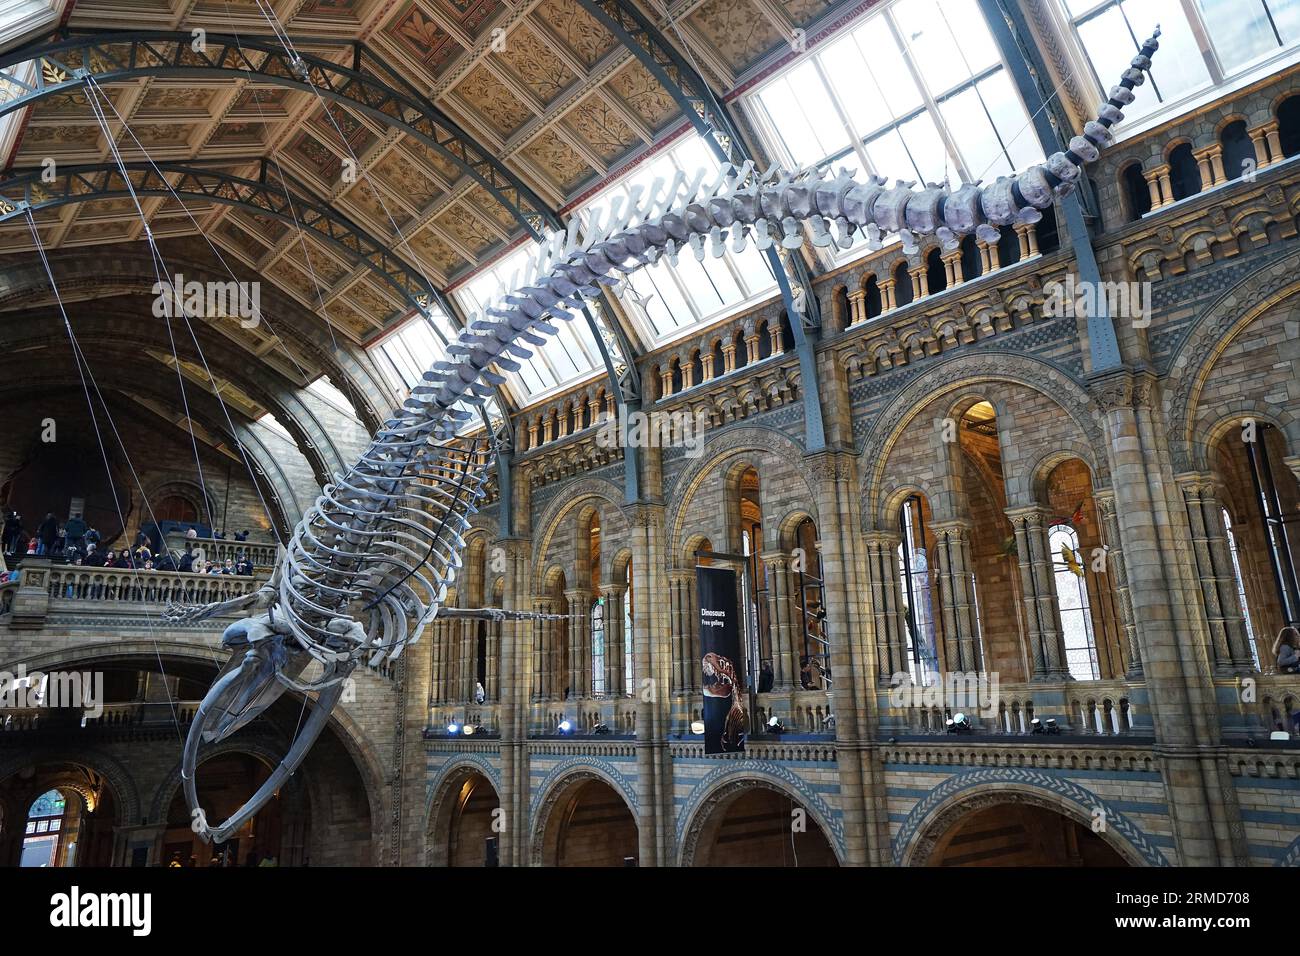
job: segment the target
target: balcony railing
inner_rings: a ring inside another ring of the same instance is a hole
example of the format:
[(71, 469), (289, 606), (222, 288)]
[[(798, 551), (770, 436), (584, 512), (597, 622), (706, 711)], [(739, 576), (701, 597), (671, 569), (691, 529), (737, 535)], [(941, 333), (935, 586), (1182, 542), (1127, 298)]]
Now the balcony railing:
[(218, 575), (121, 569), (89, 569), (70, 566), (50, 569), (47, 590), (51, 600), (69, 600), (79, 602), (165, 604), (169, 603), (202, 604), (226, 600), (256, 590), (263, 582), (256, 576)]
[(201, 552), (201, 559), (223, 565), (227, 559), (236, 561), (242, 556), (248, 556), (257, 570), (269, 570), (274, 566), (278, 545), (274, 543), (270, 543), (209, 538), (188, 538), (182, 533), (172, 532), (165, 537), (165, 543), (173, 553), (183, 554), (188, 544), (195, 552)]

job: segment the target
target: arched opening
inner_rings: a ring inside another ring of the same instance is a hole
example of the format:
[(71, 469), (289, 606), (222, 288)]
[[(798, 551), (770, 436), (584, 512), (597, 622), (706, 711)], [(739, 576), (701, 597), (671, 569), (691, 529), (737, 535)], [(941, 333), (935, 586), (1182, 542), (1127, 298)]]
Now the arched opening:
[(700, 825), (691, 864), (702, 867), (837, 867), (838, 863), (833, 847), (811, 812), (784, 792), (759, 785), (742, 787), (718, 805)]
[(941, 835), (922, 865), (949, 867), (1120, 867), (1129, 865), (1125, 858), (1100, 836), (1076, 820), (1037, 804), (1004, 802), (971, 811), (962, 816)]
[(799, 627), (800, 685), (804, 690), (829, 690), (832, 683), (830, 630), (827, 618), (824, 571), (816, 524), (809, 516), (800, 521), (795, 530), (791, 567), (792, 583), (797, 606), (796, 622)]
[(486, 777), (476, 772), (466, 777), (449, 797), (452, 803), (447, 829), (441, 836), (446, 842), (446, 863), (452, 867), (494, 867), (498, 865), (498, 822), (500, 805), (498, 795)]
[(723, 349), (721, 340), (716, 340), (713, 344), (711, 352), (712, 370), (712, 377), (716, 378), (725, 374), (725, 355)]
[(704, 366), (700, 350), (693, 350), (690, 364), (692, 385), (698, 385), (704, 381)]
[(608, 784), (602, 780), (589, 778), (571, 785), (561, 794), (547, 817), (542, 849), (542, 864), (563, 867), (598, 867), (635, 866), (638, 855), (638, 834), (636, 820), (622, 797)]
[(1178, 201), (1200, 192), (1202, 188), (1199, 167), (1193, 154), (1190, 143), (1184, 142), (1175, 147), (1169, 154), (1170, 178), (1173, 200)]
[(960, 264), (963, 281), (970, 281), (979, 277), (982, 273), (982, 262), (980, 252), (974, 234), (970, 233), (964, 236), (961, 241), (961, 253)]
[(1149, 186), (1143, 174), (1141, 161), (1134, 161), (1125, 166), (1121, 173), (1121, 182), (1126, 201), (1127, 221), (1135, 221), (1151, 211), (1152, 205)]
[(758, 338), (758, 359), (764, 359), (769, 358), (772, 353), (772, 345), (769, 324), (765, 321), (759, 324), (757, 332)]
[(1059, 226), (1055, 206), (1051, 206), (1042, 211), (1042, 219), (1036, 224), (1035, 228), (1039, 253), (1045, 255), (1055, 252), (1060, 249), (1060, 239)]
[(1278, 107), (1276, 116), (1279, 124), (1279, 137), (1282, 155), (1287, 158), (1300, 154), (1300, 96), (1291, 96), (1284, 100)]
[(198, 522), (200, 518), (199, 511), (195, 503), (182, 495), (170, 494), (151, 504), (153, 515), (156, 521)]
[[(167, 812), (163, 859), (166, 866), (233, 866), (256, 865), (265, 861), (285, 866), (302, 865), (305, 861), (309, 815), (305, 811), (305, 795), (300, 783), (287, 785), (227, 841), (221, 844), (205, 844), (192, 829), (192, 816), (182, 788), (178, 787)], [(201, 763), (197, 777), (199, 803), (212, 824), (230, 817), (265, 782), (271, 771), (261, 759), (245, 753), (232, 752), (218, 755)]]
[(1068, 667), (1073, 678), (1080, 680), (1121, 678), (1128, 668), (1117, 601), (1114, 594), (1088, 465), (1078, 458), (1069, 458), (1054, 467), (1045, 479), (1045, 495), (1055, 520), (1049, 530), (1049, 545), (1053, 562), (1053, 577)]
[(1226, 178), (1231, 181), (1239, 178), (1249, 169), (1254, 168), (1257, 161), (1255, 150), (1248, 133), (1246, 123), (1241, 119), (1226, 125), (1220, 133), (1220, 142), (1222, 150), (1221, 160)]
[(1253, 656), (1261, 658), (1266, 666), (1272, 663), (1258, 648), (1271, 649), (1272, 639), (1283, 626), (1300, 624), (1300, 483), (1284, 461), (1289, 451), (1285, 438), (1277, 427), (1253, 419), (1228, 428), (1212, 449), (1210, 459), (1214, 474), (1219, 478), (1229, 523), (1224, 525), (1225, 536), (1230, 531), (1235, 560), (1233, 574), (1239, 573), (1245, 614), (1255, 637)]
[(767, 567), (762, 558), (763, 544), (763, 519), (760, 495), (760, 479), (756, 469), (747, 466), (738, 477), (736, 515), (739, 531), (739, 553), (747, 557), (748, 573), (742, 578), (743, 604), (748, 620), (749, 633), (757, 635), (760, 664), (772, 664), (773, 658), (768, 601)]
[(894, 282), (894, 294), (895, 302), (898, 307), (906, 306), (912, 302), (914, 297), (914, 291), (913, 284), (906, 261), (901, 261), (895, 267), (892, 274)]
[(946, 290), (948, 284), (946, 270), (941, 251), (937, 246), (930, 249), (926, 257), (926, 264), (927, 286), (930, 294), (935, 294)]
[(106, 788), (97, 794), (92, 791), (89, 799), (74, 787), (56, 787), (41, 793), (28, 807), (22, 833), (19, 867), (58, 868), (80, 866), (95, 867), (109, 865), (112, 847), (112, 792)]
[(629, 697), (633, 694), (635, 683), (635, 664), (633, 624), (634, 618), (634, 595), (632, 562), (630, 558), (626, 563), (624, 575), (625, 592), (623, 602), (623, 624), (624, 684), (623, 693)]
[(898, 521), (901, 543), (898, 548), (898, 570), (904, 614), (907, 663), (913, 685), (929, 687), (939, 669), (937, 646), (937, 601), (932, 586), (929, 556), (933, 554), (933, 536), (928, 532), (929, 507), (923, 495), (912, 495), (904, 501), (899, 511)]
[(736, 368), (743, 368), (752, 360), (744, 336), (743, 331), (738, 330), (735, 334), (733, 340), (735, 358), (734, 363)]
[(868, 276), (864, 287), (865, 293), (864, 305), (866, 318), (870, 319), (880, 315), (883, 311), (882, 297), (878, 278), (873, 274)]
[(1000, 231), (999, 238), (997, 242), (998, 260), (1001, 267), (1006, 267), (1019, 262), (1021, 255), (1021, 249), (1019, 237), (1013, 227), (1003, 227)]

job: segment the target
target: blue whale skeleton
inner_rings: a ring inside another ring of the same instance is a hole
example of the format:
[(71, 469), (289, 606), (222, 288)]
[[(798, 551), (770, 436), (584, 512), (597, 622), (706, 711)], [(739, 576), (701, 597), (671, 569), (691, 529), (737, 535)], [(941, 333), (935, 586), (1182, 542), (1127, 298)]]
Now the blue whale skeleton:
[[(544, 241), (522, 284), (470, 324), (381, 428), (351, 470), (326, 486), (296, 526), (267, 584), (255, 593), (200, 607), (169, 606), (164, 615), (169, 622), (196, 621), (239, 609), (250, 613), (226, 629), (221, 643), (232, 652), (193, 719), (183, 751), (182, 777), (196, 832), (205, 840), (223, 842), (254, 816), (299, 766), (339, 701), (349, 677), (363, 659), (372, 667), (395, 660), (435, 618), (511, 621), (562, 617), (496, 609), (445, 607), (447, 591), (461, 565), (464, 539), (501, 440), (488, 414), (486, 436), (467, 446), (453, 444), (475, 407), (490, 409), (503, 378), (557, 331), (551, 319), (570, 320), (587, 297), (643, 266), (689, 249), (697, 259), (722, 255), (728, 242), (739, 253), (751, 238), (759, 250), (799, 248), (807, 224), (815, 246), (849, 247), (860, 232), (873, 250), (895, 233), (909, 254), (917, 249), (916, 237), (933, 235), (949, 251), (969, 235), (994, 243), (1003, 226), (1038, 221), (1042, 211), (1076, 188), (1084, 165), (1097, 159), (1149, 69), (1160, 31), (1157, 26), (1092, 122), (1046, 162), (987, 185), (967, 182), (956, 189), (869, 177), (860, 183), (850, 171), (815, 169), (792, 175), (775, 167), (758, 176), (752, 164), (722, 167), (708, 184), (706, 172), (632, 189), (624, 211), (616, 199), (603, 223), (593, 222), (579, 241), (575, 226)], [(222, 824), (211, 826), (198, 803), (196, 776), (200, 746), (223, 740), (264, 711), (287, 689), (316, 696), (314, 707), (279, 765), (249, 800)]]

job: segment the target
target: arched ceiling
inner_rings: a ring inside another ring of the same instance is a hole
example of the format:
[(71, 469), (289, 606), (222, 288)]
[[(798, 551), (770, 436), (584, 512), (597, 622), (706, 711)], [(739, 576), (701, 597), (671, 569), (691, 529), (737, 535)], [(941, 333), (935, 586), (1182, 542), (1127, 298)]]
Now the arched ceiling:
[[(353, 40), (447, 116), (551, 209), (562, 211), (630, 161), (682, 127), (684, 120), (671, 96), (576, 0), (288, 0), (260, 5), (254, 0), (79, 0), (65, 21), (69, 30), (176, 30), (273, 37), (262, 9), (271, 9), (300, 52), (355, 66)], [(232, 173), (253, 177), (266, 157), (367, 231), (416, 263), (440, 289), (461, 281), (523, 234), (517, 219), (475, 179), (412, 135), (326, 101), (309, 90), (285, 88), (236, 74), (203, 78), (139, 77), (102, 85), (112, 107), (104, 111), (125, 160), (229, 162)], [(407, 310), (399, 294), (339, 251), (272, 217), (214, 202), (185, 201), (155, 196), (141, 200), (151, 231), (161, 239), (203, 233), (229, 258), (267, 279), (304, 310), (328, 317), (335, 333), (356, 347), (372, 340)], [(640, 6), (719, 90), (730, 90), (750, 72), (785, 53), (798, 30), (865, 2), (838, 4), (823, 0), (681, 0), (666, 9), (655, 0)], [(21, 136), (9, 158), (10, 169), (113, 161), (113, 153), (83, 89), (40, 100), (25, 111)], [(145, 229), (130, 197), (44, 209), (37, 218), (46, 248), (93, 248), (142, 238)], [(22, 218), (0, 225), (0, 254), (30, 249), (34, 242)]]

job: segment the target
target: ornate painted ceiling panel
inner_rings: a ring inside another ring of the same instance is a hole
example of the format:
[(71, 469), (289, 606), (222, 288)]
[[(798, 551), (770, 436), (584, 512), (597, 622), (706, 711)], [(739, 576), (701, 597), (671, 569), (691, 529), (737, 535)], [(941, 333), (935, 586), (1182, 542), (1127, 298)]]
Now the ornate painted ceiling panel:
[[(191, 30), (271, 37), (280, 29), (295, 39), (297, 49), (351, 68), (354, 39), (366, 44), (366, 56), (385, 60), (410, 93), (451, 117), (551, 209), (561, 209), (681, 126), (680, 112), (668, 91), (575, 0), (289, 0), (272, 3), (278, 23), (268, 23), (257, 0), (78, 0), (69, 28)], [(112, 134), (128, 160), (222, 161), (229, 173), (256, 179), (265, 158), (273, 180), (281, 169), (323, 204), (331, 204), (440, 285), (463, 280), (523, 234), (518, 218), (452, 159), (410, 136), (319, 96), (235, 73), (223, 79), (139, 78), (104, 85)], [(145, 197), (141, 204), (156, 234), (183, 237), (200, 233), (360, 343), (404, 311), (387, 289), (376, 287), (358, 263), (310, 238), (308, 263), (295, 225), (218, 202)], [(797, 27), (850, 5), (832, 0), (676, 0), (664, 6), (657, 1), (638, 4), (678, 48), (725, 87), (759, 65)], [(20, 143), (8, 160), (16, 167), (40, 166), (41, 161), (109, 163), (114, 155), (83, 90), (42, 100), (30, 110)], [(70, 204), (38, 213), (42, 242), (50, 245), (137, 241), (144, 235), (133, 201)], [(0, 250), (30, 248), (32, 238), (24, 222), (0, 227)], [(200, 241), (193, 255), (212, 255)]]

